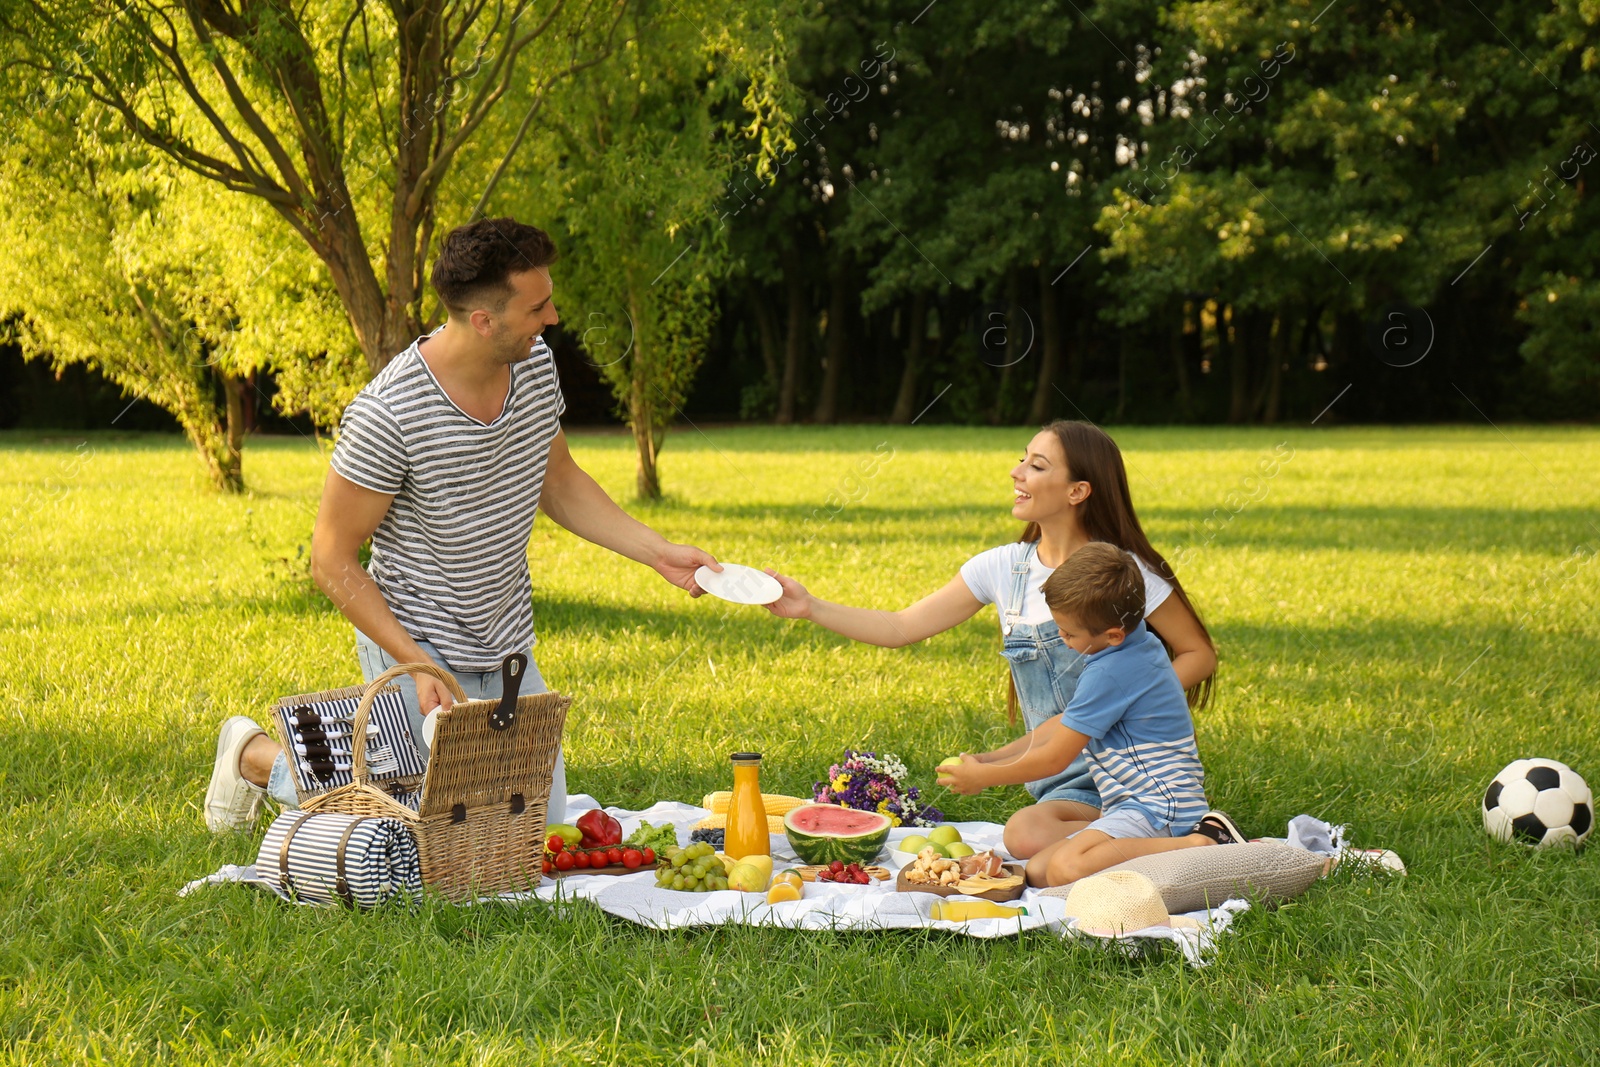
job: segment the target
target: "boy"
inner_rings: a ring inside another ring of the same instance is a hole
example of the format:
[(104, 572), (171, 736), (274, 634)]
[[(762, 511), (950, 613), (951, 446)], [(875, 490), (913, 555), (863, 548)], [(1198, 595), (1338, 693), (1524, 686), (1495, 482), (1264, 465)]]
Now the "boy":
[(1029, 885), (1065, 885), (1134, 857), (1184, 848), (1246, 840), (1224, 813), (1207, 810), (1200, 763), (1185, 695), (1161, 642), (1143, 623), (1144, 580), (1132, 556), (1109, 543), (1092, 542), (1076, 550), (1045, 582), (1041, 591), (1066, 644), (1089, 658), (1065, 713), (1033, 730), (1029, 747), (1021, 756), (963, 754), (961, 763), (939, 768), (939, 784), (968, 795), (990, 786), (1020, 784), (1060, 772), (1085, 748), (1102, 802), (1101, 817), (1091, 822), (1068, 823), (1069, 836), (1040, 850), (1026, 865)]

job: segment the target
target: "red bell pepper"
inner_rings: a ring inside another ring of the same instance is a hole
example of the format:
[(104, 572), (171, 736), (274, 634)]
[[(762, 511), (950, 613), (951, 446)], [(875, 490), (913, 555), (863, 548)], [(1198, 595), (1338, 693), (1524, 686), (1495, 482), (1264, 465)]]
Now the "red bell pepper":
[(597, 808), (586, 813), (574, 823), (583, 834), (582, 847), (595, 847), (617, 845), (622, 841), (621, 824), (602, 810)]

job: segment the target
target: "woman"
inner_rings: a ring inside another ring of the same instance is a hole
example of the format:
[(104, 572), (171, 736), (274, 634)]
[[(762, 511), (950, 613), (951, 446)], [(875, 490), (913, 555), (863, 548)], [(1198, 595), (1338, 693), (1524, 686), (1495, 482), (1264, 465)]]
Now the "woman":
[[(1006, 761), (1028, 750), (1032, 731), (1063, 712), (1073, 695), (1086, 658), (1065, 644), (1039, 591), (1046, 577), (1073, 552), (1092, 541), (1106, 541), (1131, 553), (1138, 561), (1146, 586), (1146, 622), (1166, 646), (1192, 708), (1205, 706), (1217, 660), (1210, 636), (1169, 565), (1151, 546), (1134, 513), (1121, 451), (1105, 432), (1086, 422), (1056, 420), (1033, 437), (1022, 460), (1010, 471), (1014, 487), (1013, 515), (1027, 523), (1019, 541), (975, 555), (944, 588), (897, 612), (847, 607), (816, 598), (797, 582), (769, 570), (782, 586), (784, 595), (768, 608), (782, 618), (803, 618), (852, 639), (886, 647), (903, 647), (953, 628), (993, 602), (999, 614), (1014, 706), (1020, 706), (1029, 733), (989, 755), (990, 761)], [(1099, 817), (1099, 799), (1083, 755), (1059, 776), (1027, 784), (1034, 801), (1007, 821), (1004, 846), (1014, 857), (1027, 858), (1066, 836), (1073, 826)]]

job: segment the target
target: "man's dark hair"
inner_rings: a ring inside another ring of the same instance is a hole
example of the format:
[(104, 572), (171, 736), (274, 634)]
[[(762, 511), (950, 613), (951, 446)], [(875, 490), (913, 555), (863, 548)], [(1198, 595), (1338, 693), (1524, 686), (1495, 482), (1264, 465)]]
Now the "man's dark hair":
[(500, 312), (511, 294), (509, 276), (552, 264), (557, 258), (556, 246), (545, 231), (508, 217), (482, 219), (453, 229), (445, 237), (431, 273), (432, 285), (449, 311), (455, 315), (464, 315), (479, 307)]

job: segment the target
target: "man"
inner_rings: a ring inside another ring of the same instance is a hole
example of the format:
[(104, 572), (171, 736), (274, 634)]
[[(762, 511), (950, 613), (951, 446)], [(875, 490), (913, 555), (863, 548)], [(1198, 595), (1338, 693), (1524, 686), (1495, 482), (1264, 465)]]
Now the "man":
[[(506, 655), (525, 651), (531, 660), (520, 691), (544, 692), (544, 682), (532, 660), (533, 628), (527, 549), (537, 507), (570, 532), (648, 566), (696, 598), (703, 593), (692, 577), (699, 565), (722, 569), (709, 554), (692, 546), (673, 544), (622, 511), (572, 458), (558, 419), (566, 408), (543, 331), (558, 322), (549, 267), (557, 255), (549, 235), (535, 227), (499, 217), (456, 228), (444, 240), (430, 279), (448, 314), (446, 324), (402, 352), (367, 385), (345, 411), (313, 532), (312, 576), (354, 627), (363, 675), (369, 681), (396, 663), (432, 661), (454, 674), (470, 697), (488, 699), (501, 694), (500, 665)], [(206, 824), (216, 832), (253, 826), (264, 794), (294, 807), (297, 797), (284, 751), (249, 717), (237, 716), (223, 724), (206, 802)], [(441, 683), (425, 675), (401, 682), (419, 746), (424, 716), (453, 702)], [(559, 753), (548, 814), (552, 823), (564, 818), (565, 768)], [(372, 538), (369, 568), (359, 566), (358, 549)]]

